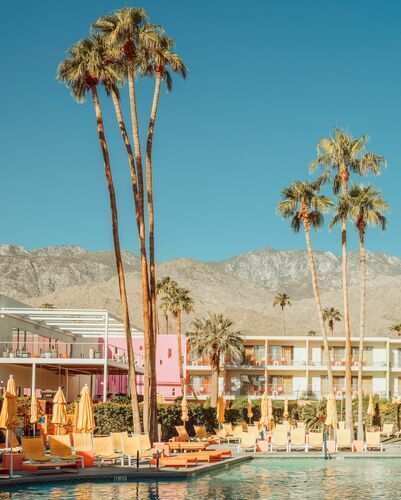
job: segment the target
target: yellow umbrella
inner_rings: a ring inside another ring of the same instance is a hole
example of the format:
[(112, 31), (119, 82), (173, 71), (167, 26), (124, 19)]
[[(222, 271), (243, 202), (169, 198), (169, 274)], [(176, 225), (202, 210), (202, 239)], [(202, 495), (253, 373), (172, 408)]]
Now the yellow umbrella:
[(31, 424), (35, 424), (37, 423), (39, 419), (38, 402), (35, 394), (32, 394), (31, 400), (30, 415), (30, 422)]
[(248, 398), (247, 409), (247, 415), (250, 422), (253, 416), (252, 406), (252, 402), (250, 398)]
[(17, 396), (16, 385), (12, 375), (10, 375), (7, 385), (2, 407), (0, 415), (0, 428), (6, 430), (7, 430), (7, 437), (10, 444), (10, 478), (12, 477), (13, 471), (13, 462), (12, 453), (13, 449), (12, 444), (12, 439), (11, 435), (12, 429), (18, 426), (19, 422), (17, 414)]
[(54, 397), (53, 402), (53, 411), (51, 423), (58, 426), (58, 434), (60, 431), (60, 426), (66, 424), (66, 403), (64, 395), (60, 386)]
[(273, 415), (273, 411), (272, 402), (271, 398), (268, 398), (267, 403), (267, 414), (268, 426), (270, 430), (272, 427), (272, 423), (274, 419)]
[(265, 392), (264, 394), (261, 401), (261, 416), (260, 423), (267, 426), (268, 424), (268, 400), (267, 395)]
[(225, 400), (223, 396), (222, 396), (218, 399), (217, 414), (217, 420), (219, 424), (225, 422)]
[(188, 405), (185, 395), (182, 399), (181, 408), (182, 408), (181, 419), (184, 423), (188, 421), (189, 419), (189, 414)]
[(86, 383), (81, 391), (81, 395), (78, 407), (77, 430), (80, 432), (88, 433), (92, 433), (95, 427), (95, 423), (93, 411), (93, 404), (88, 386)]
[(375, 413), (374, 407), (373, 396), (371, 393), (369, 397), (369, 402), (367, 411), (367, 415), (371, 416), (370, 423), (370, 424), (372, 428), (373, 418), (373, 417)]
[(286, 398), (285, 396), (284, 405), (284, 409), (283, 416), (286, 420), (289, 416), (288, 401), (288, 400), (287, 396)]
[(334, 431), (336, 429), (337, 421), (337, 415), (336, 402), (333, 394), (331, 393), (328, 397), (327, 401), (325, 425), (329, 427), (332, 427)]

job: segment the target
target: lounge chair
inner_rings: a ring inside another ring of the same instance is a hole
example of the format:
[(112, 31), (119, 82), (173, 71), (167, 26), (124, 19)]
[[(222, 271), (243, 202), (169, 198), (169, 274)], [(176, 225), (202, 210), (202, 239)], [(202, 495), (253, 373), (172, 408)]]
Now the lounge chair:
[(394, 424), (390, 423), (384, 423), (383, 426), (383, 428), (380, 434), (389, 438), (393, 436), (395, 436), (394, 429)]
[(57, 436), (49, 436), (50, 450), (51, 454), (58, 457), (63, 460), (72, 461), (81, 461), (81, 468), (84, 468), (84, 457), (80, 455), (75, 454), (72, 452), (70, 436), (68, 435), (59, 435)]
[(73, 438), (73, 448), (76, 453), (78, 451), (83, 452), (93, 452), (93, 435), (90, 433), (74, 433), (72, 434)]
[(351, 449), (352, 451), (353, 441), (350, 429), (338, 429), (337, 432), (336, 451), (338, 451), (342, 449)]
[[(159, 458), (159, 467), (171, 467), (176, 468), (192, 466), (196, 466), (198, 462), (196, 457), (189, 456), (181, 457), (163, 457)], [(157, 458), (152, 458), (149, 462), (149, 466), (157, 465)]]
[(194, 425), (195, 435), (197, 440), (204, 441), (208, 441), (211, 436), (208, 434), (204, 425)]
[(140, 436), (141, 435), (137, 434), (130, 437), (127, 435), (121, 436), (121, 451), (123, 459), (127, 458), (129, 467), (131, 466), (133, 461), (135, 461), (138, 457), (141, 461), (144, 458), (148, 458), (150, 454), (142, 453), (141, 450)]
[(223, 430), (226, 432), (226, 436), (228, 437), (233, 436), (233, 427), (231, 423), (223, 423), (222, 426)]
[(339, 421), (338, 424), (338, 429), (343, 430), (345, 430), (345, 422), (343, 421)]
[(228, 443), (233, 442), (240, 442), (242, 436), (244, 432), (242, 426), (243, 425), (236, 425), (233, 427), (232, 434), (232, 435), (227, 436), (227, 441)]
[(244, 432), (247, 432), (248, 430), (248, 424), (244, 421), (240, 423), (242, 424), (241, 425)]
[(60, 457), (50, 454), (46, 454), (45, 446), (41, 437), (35, 438), (28, 438), (22, 437), (21, 440), (22, 448), (25, 461), (41, 463), (49, 462), (52, 460), (56, 460)]
[(115, 463), (119, 459), (122, 467), (124, 464), (124, 460), (122, 454), (114, 452), (114, 445), (113, 440), (111, 436), (100, 437), (96, 436), (97, 437), (93, 437), (93, 448), (96, 462), (99, 467), (102, 463), (111, 461)]
[(248, 426), (248, 433), (255, 435), (258, 439), (260, 436), (260, 430), (258, 425), (254, 425), (256, 426)]
[(221, 442), (227, 442), (228, 440), (227, 432), (223, 429), (214, 429), (216, 437)]
[(178, 434), (178, 438), (181, 440), (185, 441), (189, 441), (190, 439), (190, 437), (188, 433), (183, 425), (179, 425), (181, 426), (175, 426), (175, 428)]
[(281, 432), (288, 432), (289, 430), (289, 425), (283, 424), (276, 424), (275, 429), (276, 431)]
[(10, 450), (12, 445), (12, 449), (13, 453), (17, 453), (22, 451), (22, 448), (14, 432), (12, 430), (11, 434), (11, 447), (8, 441), (7, 443), (7, 439), (6, 434), (8, 434), (8, 431), (3, 431), (4, 436), (7, 446), (8, 447), (1, 448), (0, 451), (4, 453), (12, 451)]
[(270, 447), (270, 451), (272, 452), (274, 448), (277, 452), (281, 449), (283, 449), (288, 452), (288, 436), (287, 432), (273, 431), (271, 438)]
[(246, 433), (242, 433), (242, 436), (240, 437), (240, 441), (238, 444), (238, 453), (241, 451), (245, 451), (250, 450), (254, 452), (256, 452), (257, 442), (257, 437), (254, 433), (250, 433), (248, 432)]
[(365, 445), (365, 452), (369, 449), (379, 449), (382, 453), (383, 451), (383, 444), (380, 439), (381, 438), (380, 433), (379, 431), (375, 432), (366, 432)]
[(308, 451), (313, 449), (314, 450), (324, 451), (323, 450), (323, 432), (309, 432), (307, 437), (308, 445)]
[(291, 452), (293, 448), (299, 449), (303, 449), (306, 453), (308, 450), (308, 445), (306, 441), (306, 434), (304, 429), (293, 429), (290, 433), (290, 442), (288, 447), (288, 451)]
[(179, 451), (184, 452), (198, 451), (205, 450), (209, 444), (210, 443), (204, 442), (180, 442), (179, 445)]
[(117, 432), (111, 433), (111, 436), (113, 440), (114, 447), (114, 451), (117, 453), (121, 452), (122, 446), (121, 441), (123, 437), (128, 437), (128, 432), (124, 431), (126, 432)]

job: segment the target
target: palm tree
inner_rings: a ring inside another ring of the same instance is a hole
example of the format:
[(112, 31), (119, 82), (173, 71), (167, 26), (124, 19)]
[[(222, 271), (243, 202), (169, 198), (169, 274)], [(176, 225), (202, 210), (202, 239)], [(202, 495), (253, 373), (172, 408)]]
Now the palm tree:
[(312, 277), (312, 283), (320, 327), (323, 339), (324, 350), (326, 359), (330, 393), (334, 394), (334, 384), (330, 357), (328, 340), (325, 323), (323, 317), (323, 311), (318, 284), (317, 272), (315, 262), (314, 255), (311, 243), (310, 232), (311, 227), (316, 229), (322, 226), (324, 221), (323, 213), (328, 211), (333, 204), (331, 199), (319, 194), (322, 183), (320, 179), (314, 183), (302, 182), (296, 181), (289, 187), (282, 191), (282, 201), (278, 203), (277, 209), (284, 219), (291, 219), (291, 227), (295, 233), (299, 232), (302, 223), (304, 228), (310, 268)]
[(115, 82), (118, 78), (113, 69), (103, 64), (103, 55), (101, 46), (93, 38), (82, 40), (68, 50), (69, 57), (60, 63), (57, 74), (57, 78), (71, 88), (71, 92), (76, 101), (84, 102), (88, 93), (91, 92), (96, 115), (98, 135), (103, 157), (104, 167), (109, 196), (112, 219), (112, 230), (119, 288), (121, 308), (128, 353), (129, 376), (133, 417), (134, 432), (141, 432), (141, 426), (137, 394), (135, 367), (127, 296), (124, 272), (119, 239), (118, 218), (117, 204), (106, 138), (105, 134), (101, 107), (97, 91), (98, 84), (102, 82)]
[[(349, 132), (334, 128), (333, 135), (328, 138), (321, 139), (317, 147), (318, 156), (311, 164), (312, 171), (319, 165), (324, 168), (326, 179), (330, 177), (330, 170), (334, 170), (333, 187), (334, 194), (338, 195), (341, 187), (342, 194), (346, 195), (350, 172), (360, 175), (373, 174), (379, 174), (381, 169), (386, 164), (383, 157), (370, 152), (366, 152), (367, 136), (365, 135), (355, 140)], [(347, 238), (347, 220), (345, 216), (341, 222), (342, 260), (343, 294), (346, 346), (345, 386), (346, 392), (346, 427), (352, 430), (352, 384), (351, 361), (351, 337), (349, 311), (348, 290)]]
[(359, 236), (360, 268), (360, 329), (358, 371), (358, 439), (363, 440), (363, 427), (362, 374), (363, 354), (365, 329), (366, 273), (365, 234), (367, 226), (375, 226), (380, 225), (383, 231), (386, 226), (386, 219), (382, 212), (388, 210), (388, 204), (381, 196), (379, 191), (372, 186), (368, 185), (352, 185), (350, 191), (345, 195), (341, 196), (330, 225), (333, 226), (344, 219), (349, 217), (358, 232)]
[(178, 351), (180, 382), (182, 395), (184, 395), (184, 387), (185, 383), (184, 378), (183, 360), (182, 347), (182, 313), (189, 314), (194, 311), (194, 301), (190, 295), (190, 291), (187, 289), (174, 285), (173, 284), (163, 296), (161, 300), (162, 309), (172, 314), (175, 320), (176, 328)]
[(397, 335), (401, 335), (401, 323), (397, 324), (395, 324), (390, 327), (389, 326), (389, 330), (397, 333)]
[(231, 320), (223, 318), (223, 314), (216, 314), (208, 313), (207, 318), (195, 319), (193, 323), (194, 332), (187, 332), (187, 339), (191, 354), (197, 357), (205, 357), (210, 358), (212, 373), (212, 391), (211, 406), (216, 408), (218, 397), (218, 384), (220, 368), (220, 364), (224, 358), (228, 358), (234, 363), (240, 363), (243, 358), (243, 340), (239, 331), (235, 331)]
[(155, 262), (155, 246), (153, 189), (152, 154), (154, 130), (156, 120), (161, 84), (164, 79), (166, 83), (167, 92), (172, 90), (172, 80), (169, 68), (174, 72), (180, 74), (185, 80), (187, 73), (186, 66), (180, 57), (171, 51), (174, 45), (174, 41), (163, 33), (159, 31), (155, 31), (155, 36), (153, 40), (148, 37), (148, 42), (146, 45), (142, 44), (137, 56), (137, 69), (139, 73), (145, 76), (155, 78), (155, 87), (148, 130), (146, 154), (146, 178), (149, 225), (149, 266), (150, 294), (152, 306), (153, 318), (153, 323), (156, 324), (157, 319)]
[(146, 249), (146, 236), (144, 202), (144, 186), (141, 149), (135, 91), (135, 75), (137, 60), (137, 54), (140, 47), (152, 42), (156, 36), (157, 27), (146, 24), (147, 16), (145, 9), (133, 7), (120, 9), (109, 15), (101, 17), (93, 23), (92, 28), (105, 36), (108, 43), (121, 53), (125, 65), (128, 82), (133, 139), (135, 152), (137, 187), (138, 198), (137, 203), (137, 216), (139, 220), (139, 231), (141, 263), (144, 329), (144, 405), (143, 413), (144, 431), (149, 432), (152, 439), (156, 439), (157, 433), (157, 400), (155, 343), (156, 339), (154, 335), (153, 319)]
[[(167, 294), (171, 288), (178, 287), (178, 283), (176, 281), (172, 280), (170, 276), (166, 276), (159, 279), (156, 283), (156, 295)], [(162, 310), (165, 318), (166, 334), (170, 333), (169, 332), (169, 313), (168, 309), (164, 307)], [(156, 325), (158, 322), (156, 319)]]
[(281, 309), (282, 313), (283, 329), (283, 333), (284, 337), (286, 335), (286, 331), (285, 318), (284, 310), (286, 306), (291, 306), (291, 304), (290, 297), (285, 293), (279, 293), (275, 296), (273, 304), (273, 308), (277, 305), (279, 305)]
[(328, 322), (328, 326), (330, 330), (332, 335), (334, 335), (334, 323), (335, 321), (340, 322), (342, 317), (342, 315), (339, 310), (333, 307), (329, 307), (331, 308), (325, 308), (323, 312), (323, 316), (324, 320)]

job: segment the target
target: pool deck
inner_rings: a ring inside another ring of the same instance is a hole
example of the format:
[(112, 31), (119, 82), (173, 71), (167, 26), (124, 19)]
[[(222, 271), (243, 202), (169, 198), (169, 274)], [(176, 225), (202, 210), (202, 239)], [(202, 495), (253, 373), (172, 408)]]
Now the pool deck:
[[(27, 485), (46, 483), (106, 481), (112, 481), (117, 483), (141, 479), (182, 479), (192, 477), (221, 468), (226, 468), (239, 463), (253, 459), (313, 459), (324, 460), (324, 454), (320, 452), (293, 451), (289, 453), (285, 452), (248, 452), (236, 453), (237, 445), (221, 445), (221, 448), (232, 449), (233, 457), (219, 462), (215, 462), (179, 469), (162, 467), (158, 469), (141, 462), (139, 469), (134, 466), (107, 466), (79, 469), (79, 473), (54, 473), (50, 475), (37, 475), (16, 470), (13, 479), (0, 478), (0, 490)], [(353, 459), (370, 459), (374, 458), (387, 459), (401, 458), (401, 448), (400, 444), (390, 445), (383, 451), (361, 453), (341, 452), (333, 454), (328, 458), (332, 460)]]

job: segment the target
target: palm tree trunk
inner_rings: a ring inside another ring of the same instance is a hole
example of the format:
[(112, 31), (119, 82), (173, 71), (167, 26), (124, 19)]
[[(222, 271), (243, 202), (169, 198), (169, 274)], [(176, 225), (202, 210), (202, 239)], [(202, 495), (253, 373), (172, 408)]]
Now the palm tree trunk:
[(282, 315), (283, 327), (283, 336), (287, 335), (286, 334), (285, 316), (284, 311), (284, 307), (281, 307), (282, 311)]
[(165, 317), (166, 330), (166, 334), (170, 333), (169, 332), (169, 323), (168, 314), (166, 314)]
[[(155, 355), (152, 320), (152, 311), (150, 299), (148, 269), (146, 251), (146, 246), (141, 242), (141, 262), (143, 305), (144, 331), (144, 405), (143, 412), (144, 432), (149, 432), (151, 440), (156, 437), (157, 426), (154, 430), (157, 409), (156, 404), (156, 392), (157, 388), (151, 385), (151, 373), (156, 371), (155, 362)], [(134, 75), (133, 66), (128, 72), (129, 93), (133, 136), (137, 170), (138, 184), (138, 200), (143, 220), (144, 222), (144, 188), (142, 162), (138, 120), (137, 114), (135, 92)], [(143, 233), (143, 242), (146, 235)], [(145, 224), (143, 226), (145, 230)]]
[(219, 394), (218, 395), (219, 375), (219, 370), (215, 368), (213, 369), (212, 370), (212, 387), (211, 402), (211, 406), (212, 408), (216, 408), (217, 406)]
[(358, 440), (363, 440), (363, 404), (362, 381), (362, 373), (364, 341), (365, 327), (365, 310), (366, 288), (366, 259), (364, 245), (364, 229), (360, 228), (359, 232), (360, 248), (360, 334), (359, 345), (358, 368)]
[[(346, 356), (345, 363), (345, 426), (348, 429), (353, 429), (352, 400), (352, 383), (351, 360), (351, 336), (349, 310), (348, 289), (348, 275), (347, 252), (347, 219), (345, 216), (342, 220), (341, 230), (342, 244), (342, 266), (343, 288), (344, 317), (345, 325), (345, 351)], [(344, 163), (340, 170), (340, 174), (343, 196), (347, 193), (348, 172), (347, 167)]]
[(304, 222), (306, 242), (310, 268), (312, 277), (312, 283), (317, 309), (320, 327), (323, 338), (323, 344), (326, 360), (327, 369), (329, 385), (329, 390), (334, 396), (334, 383), (332, 370), (330, 356), (328, 340), (325, 324), (323, 317), (323, 312), (318, 285), (317, 273), (315, 263), (313, 251), (311, 244), (310, 233), (308, 224)]
[(105, 173), (109, 194), (112, 217), (112, 222), (113, 238), (118, 280), (121, 306), (122, 315), (127, 346), (128, 355), (129, 375), (134, 432), (141, 433), (141, 426), (137, 394), (135, 367), (129, 314), (124, 271), (123, 266), (119, 238), (117, 205), (107, 145), (104, 132), (102, 113), (96, 87), (92, 86), (92, 94), (96, 115), (98, 134), (103, 156)]
[(184, 391), (184, 386), (185, 382), (184, 380), (183, 357), (182, 350), (181, 335), (181, 331), (182, 327), (181, 322), (181, 312), (179, 312), (175, 314), (176, 326), (177, 342), (178, 348), (178, 359), (179, 369), (180, 383), (182, 396), (184, 396), (185, 392)]

